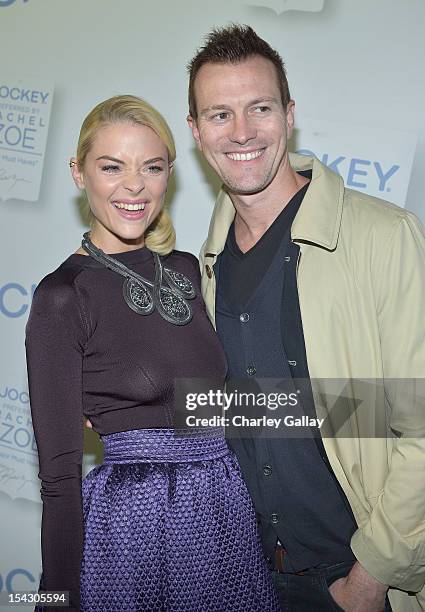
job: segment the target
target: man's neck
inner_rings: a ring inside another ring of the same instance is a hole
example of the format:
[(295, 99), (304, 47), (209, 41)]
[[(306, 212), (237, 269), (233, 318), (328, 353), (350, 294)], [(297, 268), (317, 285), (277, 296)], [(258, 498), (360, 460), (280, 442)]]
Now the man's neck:
[(266, 189), (259, 193), (247, 195), (229, 194), (236, 209), (235, 224), (235, 236), (238, 247), (244, 253), (251, 249), (261, 238), (293, 197), (309, 180), (297, 173), (288, 165), (285, 174), (280, 179), (276, 176), (272, 182)]

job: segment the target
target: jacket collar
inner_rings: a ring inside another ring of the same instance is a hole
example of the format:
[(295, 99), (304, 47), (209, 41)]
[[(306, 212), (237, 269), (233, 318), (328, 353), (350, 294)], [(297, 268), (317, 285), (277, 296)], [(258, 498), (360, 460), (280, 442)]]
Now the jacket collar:
[[(330, 170), (315, 158), (289, 153), (291, 166), (297, 171), (312, 170), (312, 176), (311, 183), (292, 225), (291, 234), (292, 240), (296, 242), (307, 242), (315, 244), (328, 250), (334, 250), (337, 245), (342, 215), (344, 187), (342, 178)], [(223, 251), (227, 237), (228, 231), (235, 215), (235, 209), (228, 193), (222, 187), (217, 198), (209, 229), (205, 250), (206, 255), (215, 256)]]

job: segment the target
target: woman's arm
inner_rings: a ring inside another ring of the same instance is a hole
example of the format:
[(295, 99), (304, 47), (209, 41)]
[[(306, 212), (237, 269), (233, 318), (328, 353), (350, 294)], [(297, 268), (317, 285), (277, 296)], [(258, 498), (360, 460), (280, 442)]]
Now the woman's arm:
[(39, 454), (40, 477), (42, 482), (41, 495), (43, 502), (42, 531), (43, 589), (70, 591), (70, 609), (80, 610), (80, 570), (83, 542), (83, 526), (81, 484), (81, 471), (83, 448), (82, 371), (83, 354), (87, 335), (86, 323), (82, 313), (73, 276), (62, 273), (60, 269), (42, 281), (35, 294), (26, 331), (27, 364), (33, 425)]

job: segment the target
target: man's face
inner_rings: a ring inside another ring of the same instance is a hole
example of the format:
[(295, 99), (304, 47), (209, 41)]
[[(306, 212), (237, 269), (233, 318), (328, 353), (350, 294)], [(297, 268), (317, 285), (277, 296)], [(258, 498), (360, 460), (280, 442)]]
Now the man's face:
[(188, 121), (198, 147), (231, 193), (241, 195), (258, 193), (266, 189), (278, 177), (283, 176), (287, 162), (287, 141), (292, 132), (294, 103), (290, 102), (287, 109), (283, 109), (275, 66), (270, 61), (260, 56), (254, 56), (238, 63), (208, 63), (202, 66), (196, 77), (195, 84), (195, 92), (198, 117), (196, 121), (189, 116)]

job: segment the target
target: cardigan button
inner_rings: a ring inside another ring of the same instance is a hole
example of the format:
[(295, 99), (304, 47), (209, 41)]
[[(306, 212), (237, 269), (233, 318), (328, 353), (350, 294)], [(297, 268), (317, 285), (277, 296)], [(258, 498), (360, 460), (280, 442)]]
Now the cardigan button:
[(211, 279), (213, 274), (210, 266), (208, 265), (206, 265), (206, 273), (208, 278)]
[(264, 476), (270, 476), (272, 473), (272, 467), (269, 465), (267, 464), (263, 466), (263, 472)]

